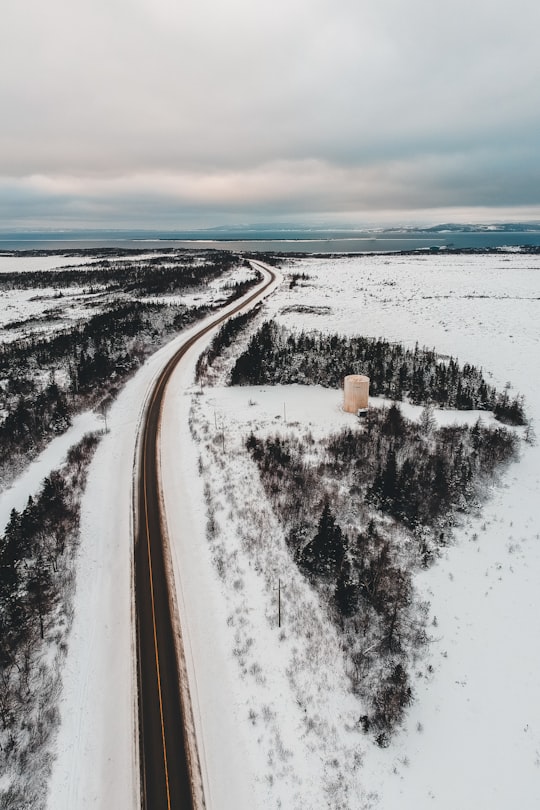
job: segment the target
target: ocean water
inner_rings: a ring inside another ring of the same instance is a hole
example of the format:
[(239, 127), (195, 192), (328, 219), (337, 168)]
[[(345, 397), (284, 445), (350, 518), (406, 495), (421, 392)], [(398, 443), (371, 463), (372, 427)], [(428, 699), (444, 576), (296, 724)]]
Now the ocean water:
[(483, 250), (491, 248), (529, 246), (540, 247), (540, 230), (506, 230), (500, 231), (420, 231), (334, 232), (320, 232), (314, 233), (303, 231), (277, 232), (273, 234), (250, 232), (248, 237), (234, 232), (228, 233), (220, 231), (218, 236), (207, 238), (201, 237), (201, 232), (170, 233), (131, 231), (94, 231), (0, 233), (0, 251), (27, 250), (90, 250), (99, 248), (140, 249), (148, 250), (170, 248), (228, 249), (233, 251), (254, 252), (345, 254), (450, 249), (472, 249)]

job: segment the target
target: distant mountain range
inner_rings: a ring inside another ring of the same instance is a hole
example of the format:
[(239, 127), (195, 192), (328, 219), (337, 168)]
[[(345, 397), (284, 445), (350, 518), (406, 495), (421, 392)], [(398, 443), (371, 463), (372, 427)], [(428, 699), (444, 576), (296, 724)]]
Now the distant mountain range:
[(324, 238), (369, 235), (399, 233), (403, 234), (412, 233), (440, 234), (453, 233), (483, 233), (487, 232), (516, 233), (540, 233), (540, 221), (482, 224), (443, 223), (431, 226), (357, 227), (344, 225), (328, 226), (295, 225), (278, 223), (241, 224), (217, 226), (204, 229), (190, 231), (190, 233), (198, 233), (200, 237), (209, 237), (214, 236), (221, 238), (235, 236), (242, 238), (256, 238), (262, 234), (267, 238), (278, 236), (282, 238)]
[(233, 224), (216, 226), (205, 228), (150, 228), (146, 229), (134, 228), (108, 229), (104, 228), (56, 229), (33, 229), (0, 230), (0, 241), (18, 238), (26, 241), (41, 240), (99, 239), (160, 240), (253, 240), (261, 239), (298, 240), (315, 240), (367, 238), (378, 238), (384, 235), (430, 235), (500, 233), (519, 233), (540, 234), (540, 221), (535, 221), (507, 223), (475, 224), (444, 223), (430, 226), (356, 227), (348, 225), (319, 225), (280, 223)]
[(360, 238), (398, 235), (438, 235), (476, 233), (521, 233), (540, 234), (540, 222), (536, 221), (514, 223), (469, 224), (446, 223), (429, 226), (358, 227), (348, 226), (319, 226), (280, 224), (246, 224), (221, 226), (182, 232), (185, 238), (212, 239), (281, 239), (306, 240)]
[(440, 234), (457, 232), (462, 233), (504, 232), (513, 233), (540, 233), (540, 222), (526, 222), (524, 223), (507, 223), (485, 224), (463, 224), (449, 223), (426, 227), (413, 228), (409, 227), (405, 228), (391, 228), (385, 230), (388, 232), (396, 231), (403, 232), (409, 232), (436, 233)]

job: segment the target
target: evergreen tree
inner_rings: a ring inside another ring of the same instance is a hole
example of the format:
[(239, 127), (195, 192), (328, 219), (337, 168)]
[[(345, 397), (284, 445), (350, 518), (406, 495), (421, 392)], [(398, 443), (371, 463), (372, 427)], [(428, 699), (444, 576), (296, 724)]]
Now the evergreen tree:
[(387, 508), (391, 508), (397, 493), (398, 474), (395, 449), (391, 447), (388, 452), (384, 468), (380, 468), (376, 476), (370, 493)]
[(336, 522), (327, 500), (324, 505), (318, 525), (317, 533), (302, 551), (300, 557), (300, 563), (309, 571), (315, 574), (334, 576), (341, 565), (345, 552), (343, 535), (340, 527)]
[(355, 613), (358, 607), (359, 590), (358, 586), (353, 577), (352, 567), (349, 559), (346, 557), (340, 570), (335, 589), (334, 594), (335, 603), (342, 616), (349, 617)]

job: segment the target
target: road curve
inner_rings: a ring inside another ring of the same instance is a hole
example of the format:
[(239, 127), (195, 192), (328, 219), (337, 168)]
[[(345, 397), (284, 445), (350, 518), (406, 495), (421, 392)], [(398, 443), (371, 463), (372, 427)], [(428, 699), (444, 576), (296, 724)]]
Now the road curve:
[(163, 368), (150, 394), (139, 438), (134, 510), (135, 532), (134, 559), (134, 580), (137, 653), (140, 778), (141, 782), (141, 807), (145, 810), (200, 810), (201, 803), (195, 800), (194, 781), (199, 760), (186, 739), (184, 718), (189, 716), (192, 707), (183, 705), (182, 694), (189, 694), (187, 689), (181, 690), (174, 628), (179, 626), (177, 617), (173, 615), (172, 583), (168, 573), (165, 522), (162, 512), (158, 462), (158, 446), (159, 426), (163, 400), (168, 381), (183, 356), (207, 333), (235, 314), (258, 301), (277, 277), (271, 269), (259, 262), (252, 262), (256, 267), (263, 270), (267, 277), (261, 285), (232, 309), (212, 320), (184, 342)]

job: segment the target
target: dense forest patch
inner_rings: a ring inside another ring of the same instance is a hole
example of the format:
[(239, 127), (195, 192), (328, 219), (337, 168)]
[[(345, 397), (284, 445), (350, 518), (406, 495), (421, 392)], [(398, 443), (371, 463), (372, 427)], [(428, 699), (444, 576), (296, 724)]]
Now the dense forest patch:
[[(69, 451), (66, 464), (46, 477), (38, 496), (30, 498), (23, 512), (13, 510), (4, 533), (0, 538), (0, 753), (0, 772), (11, 776), (10, 787), (0, 789), (0, 806), (43, 808), (50, 759), (46, 746), (58, 720), (57, 698), (67, 630), (71, 622), (74, 581), (74, 556), (77, 548), (81, 498), (86, 478), (87, 468), (98, 441), (98, 435), (89, 434)], [(31, 773), (27, 766), (32, 761)]]
[(87, 289), (105, 289), (110, 292), (117, 291), (140, 295), (154, 295), (177, 294), (201, 284), (202, 280), (209, 281), (217, 278), (237, 265), (238, 259), (229, 252), (222, 251), (203, 255), (203, 260), (195, 263), (191, 254), (174, 254), (142, 259), (115, 261), (114, 257), (102, 259), (93, 264), (49, 270), (26, 272), (15, 271), (0, 273), (0, 289), (66, 288), (83, 286)]
[(210, 344), (201, 354), (198, 359), (196, 367), (196, 380), (201, 381), (206, 378), (208, 371), (227, 348), (231, 346), (239, 335), (255, 320), (260, 313), (262, 305), (258, 304), (256, 306), (244, 313), (240, 314), (228, 319), (222, 326), (213, 338)]
[(364, 422), (328, 436), (324, 441), (315, 441), (309, 432), (299, 435), (295, 432), (260, 437), (251, 432), (245, 444), (257, 465), (268, 496), (282, 524), (293, 560), (325, 600), (350, 652), (352, 685), (372, 708), (362, 721), (366, 730), (371, 729), (383, 746), (413, 697), (409, 673), (411, 655), (426, 641), (425, 608), (418, 601), (413, 588), (413, 570), (431, 564), (451, 536), (452, 527), (461, 514), (478, 508), (497, 469), (515, 456), (519, 441), (515, 433), (503, 428), (489, 429), (480, 423), (437, 428), (431, 409), (425, 409), (418, 423), (405, 418), (396, 404), (388, 408), (370, 410)]
[(467, 410), (475, 409), (492, 411), (500, 421), (522, 426), (526, 421), (522, 397), (511, 398), (508, 391), (499, 392), (485, 380), (481, 369), (467, 363), (462, 366), (453, 358), (441, 358), (435, 351), (417, 346), (412, 350), (387, 340), (313, 332), (293, 332), (273, 321), (266, 321), (252, 337), (246, 349), (237, 360), (231, 374), (231, 385), (278, 384), (320, 384), (326, 387), (341, 387), (344, 377), (349, 374), (366, 374), (370, 379), (370, 394), (399, 401), (408, 400), (415, 404), (432, 403), (440, 407)]

